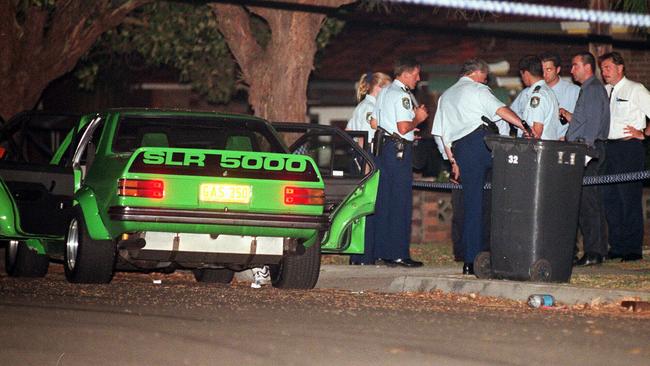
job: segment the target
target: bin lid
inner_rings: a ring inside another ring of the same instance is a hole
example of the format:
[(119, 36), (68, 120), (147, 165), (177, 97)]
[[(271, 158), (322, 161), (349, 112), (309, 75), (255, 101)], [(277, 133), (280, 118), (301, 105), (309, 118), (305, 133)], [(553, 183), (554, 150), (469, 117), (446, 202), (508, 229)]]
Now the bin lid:
[(584, 143), (560, 141), (552, 140), (530, 139), (515, 137), (495, 135), (485, 136), (485, 141), (489, 149), (492, 150), (496, 148), (503, 148), (515, 146), (530, 146), (531, 148), (554, 149), (574, 149), (583, 151), (586, 153), (588, 146)]

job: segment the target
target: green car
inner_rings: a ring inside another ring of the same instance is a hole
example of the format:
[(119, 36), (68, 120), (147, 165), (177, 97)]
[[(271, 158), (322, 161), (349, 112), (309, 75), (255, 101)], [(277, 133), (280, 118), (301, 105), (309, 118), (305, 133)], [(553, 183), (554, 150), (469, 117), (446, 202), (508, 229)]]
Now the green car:
[[(343, 131), (328, 126), (289, 123), (273, 125), (253, 116), (200, 112), (118, 109), (84, 116), (62, 142), (48, 165), (0, 161), (0, 240), (6, 244), (6, 272), (12, 276), (38, 277), (46, 275), (50, 259), (63, 261), (67, 280), (74, 283), (109, 283), (115, 270), (160, 271), (191, 269), (199, 282), (230, 283), (235, 272), (264, 265), (270, 266), (273, 286), (284, 288), (313, 288), (318, 280), (321, 253), (362, 254), (365, 216), (373, 213), (379, 174), (369, 155)], [(283, 141), (294, 141), (288, 148)]]

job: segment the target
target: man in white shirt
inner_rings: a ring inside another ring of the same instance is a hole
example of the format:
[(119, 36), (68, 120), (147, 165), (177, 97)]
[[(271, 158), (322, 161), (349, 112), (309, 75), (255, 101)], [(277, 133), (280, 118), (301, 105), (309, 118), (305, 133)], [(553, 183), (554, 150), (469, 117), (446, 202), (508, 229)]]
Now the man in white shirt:
[[(545, 82), (554, 92), (557, 98), (560, 107), (572, 113), (574, 112), (576, 102), (581, 88), (572, 82), (561, 78), (560, 76), (561, 68), (561, 58), (556, 54), (551, 52), (547, 52), (540, 55), (542, 62), (543, 73)], [(563, 137), (568, 129), (568, 124), (564, 123), (561, 128), (560, 132)]]
[[(642, 142), (645, 138), (646, 117), (650, 117), (650, 92), (641, 84), (625, 78), (625, 65), (622, 56), (617, 52), (611, 52), (599, 57), (602, 74), (610, 99), (610, 128), (605, 150), (607, 156), (604, 169), (606, 174), (617, 174), (644, 170), (645, 151)], [(603, 185), (604, 205), (608, 224), (610, 249), (608, 255), (609, 259), (620, 258), (624, 261), (633, 261), (642, 259), (643, 228), (642, 197), (642, 181)]]
[(489, 68), (485, 61), (478, 59), (470, 59), (465, 62), (461, 70), (461, 78), (440, 97), (431, 133), (440, 137), (437, 141), (443, 144), (446, 155), (452, 166), (452, 179), (459, 179), (462, 172), (464, 218), (462, 240), (465, 248), (463, 274), (474, 274), (473, 262), (477, 254), (486, 247), (483, 238), (483, 187), (487, 173), (492, 164), (491, 154), (485, 143), (484, 138), (490, 131), (482, 120), (482, 116), (493, 120), (501, 118), (514, 125), (523, 129), (521, 121), (514, 112), (495, 97), (486, 83)]

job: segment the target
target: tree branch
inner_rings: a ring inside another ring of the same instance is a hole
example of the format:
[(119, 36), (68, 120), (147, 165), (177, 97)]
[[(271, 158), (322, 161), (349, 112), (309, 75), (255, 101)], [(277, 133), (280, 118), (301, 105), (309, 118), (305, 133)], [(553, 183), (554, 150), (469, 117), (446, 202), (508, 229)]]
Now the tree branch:
[(110, 8), (110, 1), (105, 3), (102, 8), (97, 8), (98, 3), (80, 2), (74, 1), (61, 8), (61, 12), (56, 13), (57, 17), (53, 19), (52, 30), (48, 35), (47, 43), (56, 47), (48, 47), (51, 52), (51, 56), (57, 58), (50, 58), (49, 62), (54, 59), (59, 61), (51, 66), (53, 72), (64, 73), (72, 69), (79, 58), (87, 52), (101, 34), (117, 26), (130, 12), (139, 7), (154, 0), (130, 0), (114, 8)]

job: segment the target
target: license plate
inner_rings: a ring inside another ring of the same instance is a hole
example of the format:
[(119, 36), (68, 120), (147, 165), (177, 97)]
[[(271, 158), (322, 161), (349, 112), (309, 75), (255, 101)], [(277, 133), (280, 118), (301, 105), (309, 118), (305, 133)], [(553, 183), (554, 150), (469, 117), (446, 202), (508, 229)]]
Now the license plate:
[(250, 203), (251, 195), (251, 185), (223, 184), (205, 183), (200, 185), (199, 200), (207, 202), (230, 203)]

